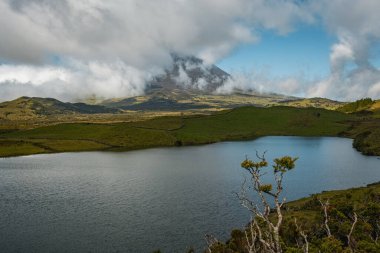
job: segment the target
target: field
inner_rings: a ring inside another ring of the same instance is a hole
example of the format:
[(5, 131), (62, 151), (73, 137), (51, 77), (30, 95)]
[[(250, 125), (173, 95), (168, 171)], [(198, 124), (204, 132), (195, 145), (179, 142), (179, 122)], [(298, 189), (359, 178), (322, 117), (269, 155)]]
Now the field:
[(218, 112), (212, 115), (184, 116), (167, 116), (137, 121), (109, 123), (65, 123), (34, 128), (0, 132), (0, 156), (4, 157), (9, 156), (58, 152), (96, 150), (107, 150), (118, 151), (138, 149), (153, 147), (204, 144), (227, 140), (238, 140), (253, 139), (260, 136), (275, 135), (320, 136), (336, 136), (342, 132), (347, 131), (350, 125), (346, 123), (353, 116), (338, 112), (312, 108), (274, 107), (267, 108), (247, 107), (242, 107), (236, 109)]
[(325, 136), (335, 136), (342, 131), (346, 129), (346, 125), (342, 122), (346, 120), (351, 116), (336, 112), (322, 109), (309, 108), (305, 109), (289, 107), (273, 107), (269, 108), (244, 107), (229, 111), (222, 112), (218, 114), (205, 117), (193, 118), (186, 119), (184, 123), (184, 127), (175, 132), (178, 140), (182, 141), (185, 145), (192, 144), (215, 142), (226, 140), (231, 140), (252, 139), (257, 137), (270, 135)]

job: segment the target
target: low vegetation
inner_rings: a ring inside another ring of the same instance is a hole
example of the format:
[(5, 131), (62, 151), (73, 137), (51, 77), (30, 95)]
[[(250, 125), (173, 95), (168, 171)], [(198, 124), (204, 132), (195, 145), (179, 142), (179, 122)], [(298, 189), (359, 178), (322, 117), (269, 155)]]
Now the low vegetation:
[(374, 101), (369, 98), (364, 99), (351, 103), (347, 104), (339, 109), (338, 110), (354, 116), (349, 122), (346, 122), (351, 125), (347, 130), (342, 133), (343, 136), (349, 137), (354, 139), (353, 146), (362, 153), (366, 155), (380, 155), (380, 101)]
[(170, 110), (174, 111), (179, 110), (197, 109), (212, 110), (222, 110), (245, 106), (256, 106), (260, 107), (281, 106), (289, 106), (302, 108), (313, 107), (334, 110), (343, 105), (344, 103), (323, 98), (314, 98), (306, 99), (291, 97), (275, 94), (265, 94), (237, 92), (228, 95), (204, 94), (197, 92), (172, 90), (170, 91), (160, 92), (138, 97), (129, 98), (117, 101), (105, 101), (101, 104), (111, 108), (117, 108), (131, 110)]
[(343, 135), (349, 137), (354, 138), (353, 147), (361, 152), (366, 155), (380, 155), (380, 118), (366, 118), (360, 120), (352, 121), (351, 126), (348, 130), (343, 133)]
[(288, 100), (280, 102), (280, 104), (288, 106), (303, 108), (313, 107), (316, 108), (322, 108), (330, 110), (335, 110), (343, 106), (345, 103), (324, 98), (302, 98), (304, 99), (300, 99)]
[[(100, 124), (88, 123), (67, 123), (47, 126), (24, 130), (0, 131), (0, 143), (7, 141), (6, 145), (0, 145), (0, 156), (7, 156), (27, 154), (91, 150), (128, 150), (162, 146), (173, 146), (203, 144), (227, 140), (244, 140), (269, 135), (325, 136), (336, 136), (349, 127), (346, 123), (352, 116), (337, 112), (321, 109), (311, 108), (273, 107), (269, 108), (244, 107), (220, 112), (212, 115), (190, 116), (169, 116), (134, 122)], [(20, 142), (24, 143), (28, 148), (20, 149)]]
[(369, 111), (372, 106), (375, 102), (370, 98), (364, 98), (351, 103), (348, 103), (337, 109), (339, 111), (347, 113), (356, 113), (365, 111)]
[(184, 127), (176, 131), (176, 137), (185, 145), (216, 142), (227, 140), (237, 140), (252, 139), (257, 137), (270, 135), (307, 136), (336, 136), (348, 127), (343, 121), (348, 120), (350, 116), (337, 112), (320, 109), (312, 108), (274, 107), (267, 108), (247, 107), (243, 107), (234, 110), (221, 112), (212, 116), (185, 119), (184, 123)]
[[(311, 252), (338, 253), (356, 252), (361, 253), (373, 253), (380, 252), (380, 183), (371, 184), (366, 187), (344, 190), (324, 192), (319, 194), (315, 194), (310, 197), (287, 203), (281, 194), (282, 190), (282, 183), (285, 173), (295, 167), (295, 158), (285, 157), (274, 159), (273, 171), (275, 179), (273, 186), (262, 181), (262, 175), (268, 171), (268, 163), (264, 157), (257, 156), (259, 161), (246, 160), (242, 162), (242, 167), (249, 172), (251, 179), (243, 183), (242, 190), (238, 196), (243, 206), (247, 208), (252, 214), (252, 219), (244, 230), (236, 229), (232, 231), (230, 239), (224, 243), (211, 236), (205, 236), (209, 244), (207, 253), (233, 253), (238, 252), (251, 253), (255, 252), (290, 253), (307, 253)], [(258, 198), (252, 198), (254, 193)]]
[[(93, 150), (128, 150), (162, 146), (173, 146), (203, 144), (229, 140), (245, 140), (270, 135), (327, 136), (342, 136), (354, 139), (354, 147), (366, 155), (380, 155), (380, 101), (374, 101), (368, 98), (343, 105), (339, 102), (321, 98), (303, 99), (290, 98), (286, 100), (280, 95), (237, 94), (223, 96), (198, 94), (190, 97), (188, 96), (169, 93), (166, 98), (170, 100), (177, 99), (175, 103), (203, 105), (209, 109), (177, 111), (121, 111), (116, 108), (108, 109), (104, 106), (88, 105), (77, 103), (64, 103), (54, 99), (22, 97), (18, 99), (0, 104), (0, 157), (24, 154)], [(147, 97), (137, 97), (121, 103), (133, 100), (133, 106), (148, 102)], [(239, 103), (255, 105), (226, 110), (222, 108), (236, 107)], [(117, 105), (121, 102), (109, 102)], [(281, 104), (290, 106), (273, 106)], [(322, 107), (330, 109), (321, 109), (315, 107)], [(338, 107), (338, 111), (333, 111)]]
[(71, 114), (87, 114), (110, 113), (116, 113), (120, 110), (97, 105), (90, 105), (83, 103), (65, 103), (58, 100), (52, 98), (26, 97), (21, 97), (11, 101), (0, 103), (0, 120), (16, 120), (21, 119), (30, 120), (36, 118), (45, 116)]
[[(284, 217), (283, 223), (280, 233), (283, 252), (290, 253), (300, 253), (305, 252), (305, 237), (306, 235), (308, 246), (308, 252), (341, 253), (347, 252), (368, 253), (376, 253), (380, 252), (380, 183), (376, 183), (365, 187), (344, 190), (324, 192), (319, 194), (315, 194), (310, 197), (287, 203), (284, 207), (283, 213)], [(212, 248), (211, 253), (248, 252), (245, 234), (246, 230), (235, 229), (231, 233), (230, 239), (224, 243), (220, 242)], [(330, 236), (328, 233), (325, 224), (325, 217), (324, 208), (321, 203), (326, 204), (328, 200), (327, 211), (328, 222), (327, 224), (330, 231)], [(355, 213), (357, 218), (354, 226), (355, 218)], [(352, 226), (353, 228), (351, 235), (350, 233)], [(347, 239), (350, 234), (350, 240)]]

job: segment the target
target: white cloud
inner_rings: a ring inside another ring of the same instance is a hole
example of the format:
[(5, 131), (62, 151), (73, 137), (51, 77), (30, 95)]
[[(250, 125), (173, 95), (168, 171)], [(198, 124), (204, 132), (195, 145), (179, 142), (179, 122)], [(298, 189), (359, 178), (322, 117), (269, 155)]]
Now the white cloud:
[(186, 72), (182, 66), (181, 64), (178, 69), (178, 76), (177, 76), (174, 78), (177, 83), (186, 87), (190, 87), (192, 85), (192, 81), (191, 79)]
[[(256, 89), (261, 92), (268, 91), (297, 95), (320, 96), (343, 99), (355, 99), (363, 96), (380, 97), (378, 90), (380, 79), (379, 70), (370, 64), (372, 59), (378, 59), (379, 55), (373, 50), (380, 40), (380, 0), (314, 0), (308, 1), (274, 0), (117, 0), (110, 1), (96, 0), (1, 0), (0, 5), (0, 87), (0, 99), (7, 99), (12, 97), (31, 94), (49, 96), (71, 100), (91, 94), (107, 97), (131, 96), (143, 93), (146, 81), (172, 63), (171, 53), (198, 56), (210, 64), (230, 53), (240, 43), (251, 43), (260, 40), (260, 30), (273, 30), (280, 34), (290, 33), (299, 26), (321, 21), (328, 31), (337, 38), (337, 42), (332, 46), (330, 55), (331, 75), (318, 81), (308, 80), (298, 75), (280, 78), (257, 72), (247, 74), (238, 74), (218, 91), (225, 92), (236, 87), (243, 89)], [(205, 80), (198, 80), (197, 87), (205, 87)]]
[(285, 77), (273, 77), (272, 73), (265, 69), (258, 71), (253, 70), (246, 72), (238, 72), (232, 73), (232, 77), (228, 79), (226, 83), (222, 86), (217, 89), (216, 93), (224, 94), (228, 94), (232, 92), (237, 89), (240, 90), (247, 91), (251, 90), (260, 93), (269, 93), (273, 92), (279, 94), (289, 95), (296, 96), (301, 96), (304, 94), (308, 84), (309, 84), (303, 76), (299, 75), (295, 77), (283, 76)]
[[(380, 41), (380, 17), (379, 13), (380, 7), (380, 0), (363, 0), (359, 1), (355, 0), (315, 0), (302, 2), (303, 10), (309, 10), (306, 14), (303, 12), (295, 12), (299, 15), (304, 15), (301, 20), (308, 21), (312, 20), (309, 15), (315, 16), (315, 20), (320, 20), (331, 34), (336, 37), (337, 41), (331, 46), (330, 61), (330, 65), (331, 73), (327, 76), (316, 80), (312, 80), (305, 78), (301, 75), (279, 78), (269, 73), (257, 75), (257, 71), (248, 74), (241, 74), (233, 79), (223, 87), (218, 90), (223, 91), (231, 91), (234, 87), (246, 89), (255, 89), (260, 92), (265, 91), (272, 91), (281, 93), (311, 97), (325, 97), (342, 100), (353, 100), (365, 97), (380, 98), (379, 90), (380, 76), (380, 71), (371, 63), (373, 59), (379, 59), (379, 51), (375, 51)], [(291, 5), (287, 7), (284, 4), (284, 14), (276, 13), (276, 8), (272, 9), (273, 13), (278, 15), (276, 19), (263, 22), (269, 28), (278, 21), (280, 21), (282, 16), (292, 12), (286, 11), (287, 8), (292, 9), (297, 7)], [(289, 31), (284, 25), (279, 31)], [(268, 16), (264, 11), (260, 15)], [(286, 22), (287, 25), (293, 22)]]
[(322, 96), (336, 98), (344, 100), (352, 100), (367, 96), (374, 98), (380, 98), (379, 93), (375, 92), (377, 85), (380, 81), (380, 72), (371, 63), (371, 59), (379, 57), (374, 50), (375, 46), (380, 42), (380, 17), (378, 13), (380, 9), (380, 1), (376, 0), (364, 0), (360, 1), (352, 0), (337, 0), (333, 1), (325, 0), (314, 1), (313, 8), (317, 15), (321, 17), (329, 31), (337, 37), (338, 41), (332, 47), (330, 56), (331, 74), (328, 78), (317, 83), (309, 89), (308, 96)]
[(285, 79), (280, 81), (278, 85), (281, 92), (282, 93), (290, 95), (293, 94), (293, 95), (299, 93), (300, 89), (301, 89), (301, 85), (298, 79), (294, 78), (287, 78)]
[(56, 80), (60, 80), (65, 82), (69, 82), (70, 80), (71, 73), (64, 68), (52, 67), (48, 66), (44, 67), (34, 67), (23, 65), (11, 66), (13, 65), (0, 65), (0, 83), (6, 82), (23, 83), (32, 83), (38, 86), (48, 82), (51, 82)]
[(66, 101), (70, 101), (87, 97), (95, 94), (96, 95), (105, 98), (137, 96), (144, 94), (145, 84), (154, 76), (160, 74), (159, 70), (143, 71), (125, 64), (121, 61), (107, 63), (94, 61), (90, 62), (80, 62), (76, 61), (68, 61), (65, 68), (60, 67), (20, 65), (0, 65), (0, 84), (1, 88), (0, 97), (1, 100), (7, 100), (14, 99), (22, 95), (27, 96), (54, 97)]
[[(164, 68), (171, 64), (171, 53), (175, 52), (184, 55), (192, 55), (200, 57), (208, 63), (212, 63), (229, 53), (239, 43), (250, 43), (258, 40), (257, 28), (272, 29), (282, 34), (290, 32), (299, 21), (312, 22), (312, 15), (291, 1), (259, 0), (156, 0), (115, 0), (111, 1), (95, 0), (1, 0), (0, 5), (0, 61), (4, 63), (1, 68), (7, 68), (8, 74), (2, 77), (0, 84), (2, 91), (0, 98), (18, 95), (27, 95), (24, 93), (39, 93), (54, 97), (61, 93), (68, 97), (72, 94), (77, 96), (90, 92), (106, 96), (115, 96), (139, 94), (144, 88), (143, 80), (149, 79), (152, 69)], [(69, 65), (62, 65), (61, 60), (72, 59), (83, 64), (79, 68)], [(31, 92), (38, 86), (38, 92)], [(32, 71), (38, 78), (30, 74)], [(201, 81), (200, 86), (205, 86)]]
[(368, 90), (368, 96), (380, 97), (380, 82), (379, 82), (375, 84)]
[(343, 72), (346, 64), (354, 59), (354, 53), (349, 42), (348, 44), (348, 42), (344, 40), (339, 43), (333, 44), (330, 56), (331, 68), (333, 72)]

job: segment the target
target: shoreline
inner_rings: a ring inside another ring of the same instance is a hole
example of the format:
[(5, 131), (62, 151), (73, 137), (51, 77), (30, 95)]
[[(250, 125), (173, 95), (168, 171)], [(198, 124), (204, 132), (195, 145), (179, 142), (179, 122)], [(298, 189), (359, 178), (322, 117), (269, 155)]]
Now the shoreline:
[(202, 145), (227, 141), (245, 141), (267, 136), (332, 137), (340, 137), (353, 139), (353, 148), (365, 155), (380, 156), (380, 148), (376, 137), (379, 131), (377, 126), (379, 122), (375, 120), (368, 122), (343, 113), (321, 109), (312, 108), (272, 107), (268, 108), (246, 107), (240, 107), (226, 112), (211, 115), (191, 117), (170, 116), (155, 118), (143, 121), (106, 124), (86, 123), (65, 123), (24, 130), (17, 130), (0, 134), (0, 157), (10, 157), (35, 154), (90, 151), (128, 151), (159, 147), (168, 147)]
[[(180, 145), (152, 146), (145, 147), (127, 148), (119, 147), (121, 148), (115, 148), (115, 147), (103, 149), (74, 150), (64, 151), (58, 151), (52, 152), (54, 151), (30, 153), (11, 155), (4, 156), (0, 154), (0, 159), (13, 158), (28, 156), (39, 155), (59, 154), (68, 153), (74, 153), (97, 152), (103, 152), (118, 153), (136, 151), (152, 149), (161, 148), (171, 148), (192, 147), (209, 145), (227, 142), (238, 142), (253, 141), (261, 138), (270, 137), (289, 137), (312, 138), (327, 138), (329, 137), (334, 138), (338, 138), (349, 139), (353, 141), (355, 140), (349, 137), (343, 136), (310, 136), (288, 135), (268, 135), (266, 136), (258, 136), (254, 138), (234, 139), (220, 140), (222, 141), (203, 143), (197, 143), (185, 145)], [(380, 155), (368, 155), (363, 153), (359, 150), (356, 147), (352, 146), (353, 149), (365, 156), (372, 157), (378, 157), (380, 160)]]

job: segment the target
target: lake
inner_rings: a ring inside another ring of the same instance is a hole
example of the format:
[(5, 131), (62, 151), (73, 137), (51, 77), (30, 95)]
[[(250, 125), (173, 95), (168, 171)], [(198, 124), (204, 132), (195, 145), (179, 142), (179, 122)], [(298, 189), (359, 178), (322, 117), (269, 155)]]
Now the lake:
[(103, 152), (93, 152), (49, 154), (0, 159), (0, 247), (2, 252), (148, 252), (159, 249), (163, 252), (184, 252), (192, 246), (198, 250), (205, 247), (204, 234), (212, 234), (222, 240), (227, 238), (232, 228), (242, 228), (249, 220), (249, 214), (240, 204), (233, 192), (239, 191), (242, 182), (246, 173), (239, 165), (246, 155), (254, 159), (256, 150), (262, 152), (267, 151), (266, 156), (269, 161), (276, 157), (287, 155), (299, 157), (295, 169), (285, 175), (285, 194), (288, 200), (292, 200), (325, 190), (340, 189), (361, 186), (380, 180), (380, 160), (376, 157), (365, 157), (352, 148), (352, 140), (342, 138), (264, 137), (253, 141), (237, 142), (226, 142), (201, 146), (173, 148), (159, 148), (121, 153)]

